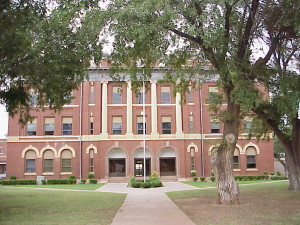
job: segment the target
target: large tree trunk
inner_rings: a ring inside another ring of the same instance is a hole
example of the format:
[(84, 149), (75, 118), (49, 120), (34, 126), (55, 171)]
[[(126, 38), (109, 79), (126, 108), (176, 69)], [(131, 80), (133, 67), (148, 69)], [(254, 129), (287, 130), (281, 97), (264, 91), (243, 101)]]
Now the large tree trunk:
[(213, 152), (211, 162), (212, 160), (212, 166), (216, 177), (218, 197), (216, 202), (219, 204), (227, 203), (232, 204), (241, 204), (239, 188), (234, 178), (233, 173), (232, 165), (233, 155), (235, 148), (238, 136), (238, 132), (240, 113), (240, 106), (231, 102), (229, 102), (227, 110), (227, 118), (224, 122), (224, 130), (221, 144), (215, 152)]

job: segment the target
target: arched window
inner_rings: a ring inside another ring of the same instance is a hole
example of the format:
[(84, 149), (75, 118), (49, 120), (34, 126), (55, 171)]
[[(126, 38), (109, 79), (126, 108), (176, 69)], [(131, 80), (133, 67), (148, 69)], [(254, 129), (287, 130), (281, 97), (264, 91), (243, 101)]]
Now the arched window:
[(94, 151), (92, 148), (89, 152), (89, 172), (94, 172)]
[(72, 171), (71, 164), (72, 155), (70, 150), (64, 150), (63, 152), (62, 150), (61, 157), (61, 172), (70, 172)]
[(43, 172), (53, 172), (53, 161), (54, 155), (52, 150), (46, 150), (43, 155)]
[(236, 147), (234, 152), (233, 159), (233, 169), (239, 169), (240, 168), (239, 159), (239, 155), (240, 155), (238, 147), (237, 149)]
[(25, 155), (25, 172), (28, 173), (34, 173), (36, 171), (35, 164), (36, 159), (36, 155), (35, 151), (31, 150), (28, 150)]
[(190, 149), (190, 163), (191, 171), (195, 170), (195, 149), (196, 148), (192, 147)]
[(247, 161), (247, 168), (251, 169), (252, 168), (257, 168), (256, 163), (256, 149), (253, 147), (249, 147), (246, 149)]

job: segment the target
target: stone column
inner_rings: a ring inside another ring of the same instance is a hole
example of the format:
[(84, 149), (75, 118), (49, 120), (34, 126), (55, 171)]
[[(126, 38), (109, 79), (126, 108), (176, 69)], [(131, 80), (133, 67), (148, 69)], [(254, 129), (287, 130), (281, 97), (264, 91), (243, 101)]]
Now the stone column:
[(157, 81), (150, 81), (151, 85), (151, 138), (158, 138), (159, 136), (157, 129), (157, 90), (156, 85), (157, 87)]
[(132, 125), (132, 94), (131, 85), (131, 81), (128, 81), (127, 84), (127, 99), (126, 103), (127, 111), (127, 125), (126, 138), (133, 138)]
[(107, 127), (108, 118), (107, 109), (108, 111), (107, 103), (108, 95), (107, 90), (107, 86), (108, 82), (107, 81), (103, 81), (101, 82), (102, 84), (102, 128), (101, 137), (104, 138), (108, 138), (108, 134)]
[(183, 137), (182, 126), (182, 114), (180, 102), (181, 101), (181, 97), (180, 93), (176, 93), (176, 136), (179, 138)]

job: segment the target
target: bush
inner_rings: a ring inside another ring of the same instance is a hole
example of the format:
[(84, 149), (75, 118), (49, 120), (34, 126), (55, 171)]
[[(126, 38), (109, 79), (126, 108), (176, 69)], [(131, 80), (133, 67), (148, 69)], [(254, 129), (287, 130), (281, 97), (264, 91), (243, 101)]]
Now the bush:
[(205, 177), (201, 176), (199, 179), (201, 180), (199, 181), (203, 181), (201, 182), (205, 181)]
[(215, 181), (215, 177), (213, 176), (211, 176), (210, 179), (213, 183)]
[(162, 187), (162, 182), (160, 181), (154, 181), (153, 180), (152, 185), (153, 188), (158, 187)]
[(81, 184), (85, 184), (86, 183), (86, 179), (81, 179)]
[(280, 172), (277, 172), (277, 176), (282, 176)]
[(47, 180), (41, 180), (42, 184), (42, 185), (46, 185), (47, 184)]
[(264, 171), (264, 174), (265, 176), (269, 174), (268, 173), (267, 171)]
[(146, 183), (141, 183), (141, 187), (146, 188), (151, 188), (152, 186), (153, 185), (149, 182), (144, 182)]
[(17, 179), (16, 176), (12, 175), (11, 177), (10, 175), (10, 180), (16, 180)]
[(198, 179), (198, 177), (193, 177), (194, 182), (196, 182)]
[(71, 175), (70, 174), (69, 179), (72, 180), (76, 179), (75, 175)]
[(0, 180), (0, 184), (3, 185), (36, 185), (37, 183), (37, 181), (35, 180)]
[(135, 181), (136, 182), (132, 182), (131, 185), (133, 188), (140, 188), (142, 184), (143, 183), (139, 182)]
[(68, 184), (76, 184), (76, 179), (69, 179), (68, 182)]
[(196, 171), (191, 171), (191, 175), (192, 177), (196, 176)]
[(270, 175), (273, 176), (276, 174), (274, 172), (270, 172)]
[(269, 179), (274, 180), (286, 180), (289, 179), (285, 176), (273, 176)]
[(211, 175), (212, 177), (215, 176), (214, 172), (212, 171), (211, 170)]
[(95, 177), (94, 174), (95, 173), (88, 173), (88, 175), (87, 175), (89, 179), (93, 179)]
[(97, 184), (97, 179), (90, 179), (89, 182), (90, 180), (90, 184)]

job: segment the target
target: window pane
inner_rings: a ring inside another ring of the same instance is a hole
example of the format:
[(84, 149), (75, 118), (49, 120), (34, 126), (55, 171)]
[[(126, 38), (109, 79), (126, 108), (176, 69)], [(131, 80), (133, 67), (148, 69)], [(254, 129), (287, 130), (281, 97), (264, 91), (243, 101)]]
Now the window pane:
[(161, 104), (170, 104), (171, 103), (170, 98), (170, 92), (161, 92)]
[(169, 122), (163, 122), (162, 125), (162, 133), (165, 134), (171, 134), (171, 123)]
[(247, 168), (256, 168), (256, 156), (255, 155), (251, 155), (249, 156), (248, 154), (247, 159)]
[(44, 172), (53, 172), (53, 159), (44, 159)]
[(35, 124), (27, 124), (27, 134), (28, 136), (32, 136), (36, 135), (36, 131), (37, 125)]
[(72, 124), (63, 124), (63, 135), (72, 135)]
[(233, 156), (233, 169), (239, 169), (239, 156)]
[(112, 102), (112, 104), (121, 104), (122, 102), (122, 97), (121, 88), (119, 87), (113, 87)]
[(45, 131), (45, 135), (54, 135), (54, 124), (45, 124), (45, 128), (44, 126)]
[(30, 173), (31, 172), (35, 172), (35, 159), (26, 159), (26, 166), (25, 171)]
[(62, 170), (60, 171), (65, 172), (71, 172), (71, 159), (62, 159)]

